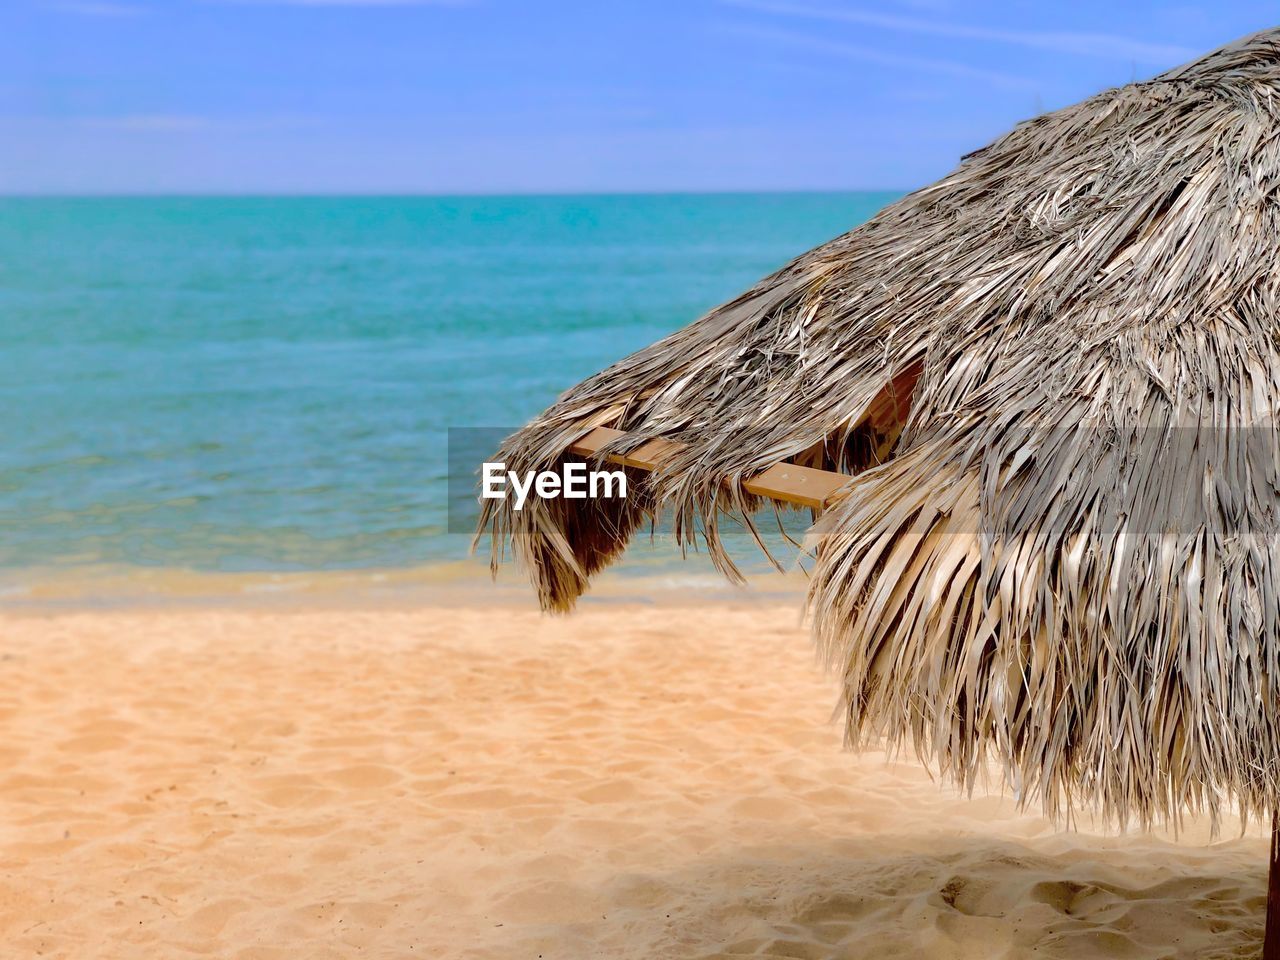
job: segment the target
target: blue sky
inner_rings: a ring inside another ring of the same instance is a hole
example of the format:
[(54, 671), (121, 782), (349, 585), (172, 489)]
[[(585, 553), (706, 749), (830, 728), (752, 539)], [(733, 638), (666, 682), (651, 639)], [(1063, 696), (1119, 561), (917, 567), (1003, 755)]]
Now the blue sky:
[(1274, 3), (952, 2), (945, 0), (641, 0), (433, 0), (0, 0), (0, 192), (494, 192), (906, 188), (933, 180), (1018, 120), (1164, 69), (1280, 19)]

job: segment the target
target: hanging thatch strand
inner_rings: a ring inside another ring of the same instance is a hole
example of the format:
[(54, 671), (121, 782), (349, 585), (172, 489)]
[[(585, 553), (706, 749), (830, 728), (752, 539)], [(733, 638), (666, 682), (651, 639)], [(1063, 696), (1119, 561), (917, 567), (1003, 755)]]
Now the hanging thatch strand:
[[(520, 513), (488, 500), (482, 523), (528, 566), (545, 607), (564, 611), (653, 511), (669, 515), (683, 541), (701, 534), (720, 568), (736, 573), (717, 536), (717, 517), (754, 510), (742, 479), (781, 460), (800, 459), (853, 473), (848, 496), (819, 520), (809, 603), (819, 647), (842, 676), (849, 741), (910, 744), (952, 780), (971, 787), (991, 756), (1018, 797), (1065, 817), (1082, 801), (1121, 822), (1175, 819), (1182, 810), (1268, 814), (1278, 795), (1275, 762), (1280, 756), (1280, 449), (1274, 420), (1280, 385), (1280, 29), (1247, 38), (1183, 67), (1023, 123), (941, 180), (894, 203), (865, 225), (808, 253), (704, 318), (584, 382), (506, 442), (499, 456), (516, 470), (554, 468), (572, 441), (597, 424), (627, 431), (619, 450), (655, 437), (679, 442), (679, 452), (653, 474), (632, 477), (642, 494), (625, 501), (530, 501)], [(918, 375), (902, 435), (876, 418), (887, 394)]]

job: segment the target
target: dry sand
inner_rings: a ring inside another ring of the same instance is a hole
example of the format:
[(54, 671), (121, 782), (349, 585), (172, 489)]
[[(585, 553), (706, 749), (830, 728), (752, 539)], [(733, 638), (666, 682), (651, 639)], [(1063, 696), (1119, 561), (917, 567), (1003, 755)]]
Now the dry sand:
[(711, 609), (631, 602), (593, 604), (567, 620), (503, 606), (402, 611), (129, 611), (9, 616), (1, 620), (0, 935), (4, 956), (111, 958), (568, 958), (799, 957), (804, 958), (1245, 957), (1258, 949), (1266, 843), (1253, 834), (1207, 846), (1202, 826), (1178, 844), (1159, 838), (1061, 834), (996, 797), (965, 799), (933, 784), (917, 766), (843, 754), (830, 715), (834, 690), (815, 665), (794, 607), (730, 602)]

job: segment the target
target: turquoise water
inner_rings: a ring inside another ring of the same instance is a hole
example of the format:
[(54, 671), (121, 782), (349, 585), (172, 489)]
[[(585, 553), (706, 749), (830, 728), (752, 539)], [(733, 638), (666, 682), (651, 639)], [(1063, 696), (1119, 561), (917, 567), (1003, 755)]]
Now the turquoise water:
[(689, 321), (801, 252), (869, 218), (893, 194), (830, 194), (480, 198), (4, 199), (0, 207), (0, 568), (148, 565), (214, 571), (305, 570), (409, 566), (464, 557), (469, 540), (446, 532), (446, 428), (519, 425), (579, 379)]

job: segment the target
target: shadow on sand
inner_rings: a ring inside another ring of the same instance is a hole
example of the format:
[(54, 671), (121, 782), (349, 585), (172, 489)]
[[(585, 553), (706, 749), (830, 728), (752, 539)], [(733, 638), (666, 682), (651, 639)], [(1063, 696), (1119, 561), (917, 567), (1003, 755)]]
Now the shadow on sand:
[(600, 919), (587, 922), (526, 927), (511, 956), (642, 958), (802, 958), (806, 960), (1058, 958), (1077, 960), (1096, 958), (1245, 958), (1259, 955), (1264, 903), (1265, 843), (1241, 839), (1211, 846), (1183, 846), (1146, 837), (1098, 838), (1065, 834), (1031, 845), (941, 836), (838, 840), (824, 846), (774, 845), (708, 858), (669, 873), (626, 873), (613, 876), (599, 887)]

